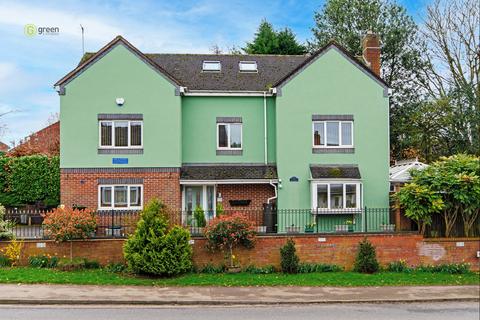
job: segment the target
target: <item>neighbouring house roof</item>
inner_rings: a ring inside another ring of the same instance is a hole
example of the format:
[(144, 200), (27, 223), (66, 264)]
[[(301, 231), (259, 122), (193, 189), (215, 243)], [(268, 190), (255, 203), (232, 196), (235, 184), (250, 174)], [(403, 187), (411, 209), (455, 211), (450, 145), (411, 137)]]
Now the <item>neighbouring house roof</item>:
[(37, 154), (42, 154), (50, 156), (57, 155), (59, 154), (60, 142), (60, 122), (58, 121), (32, 134), (26, 138), (18, 145), (10, 150), (8, 153), (9, 156), (21, 156)]
[(180, 179), (185, 180), (199, 181), (204, 180), (212, 181), (215, 180), (264, 180), (277, 179), (277, 173), (276, 166), (272, 165), (254, 164), (204, 164), (198, 165), (182, 165)]
[(389, 172), (390, 182), (407, 182), (411, 180), (410, 170), (421, 170), (429, 166), (421, 162), (416, 159), (406, 159), (408, 160), (395, 161), (394, 165), (390, 167)]
[(357, 165), (323, 165), (311, 164), (310, 167), (311, 175), (312, 179), (361, 179), (360, 171)]
[(9, 146), (6, 144), (0, 141), (0, 152), (7, 152), (9, 150)]
[[(146, 54), (142, 53), (122, 37), (118, 36), (96, 53), (86, 53), (82, 58), (78, 66), (54, 85), (62, 87), (99, 59), (118, 44), (123, 44), (146, 63), (150, 65), (177, 85), (185, 87), (189, 90), (208, 91), (238, 91), (242, 92), (255, 91), (266, 91), (273, 87), (280, 86), (295, 76), (319, 57), (330, 48), (335, 48), (348, 59), (384, 87), (388, 87), (386, 83), (360, 60), (349, 53), (340, 45), (333, 41), (329, 43), (314, 53), (305, 55), (260, 55), (226, 54), (164, 54), (156, 53)], [(256, 61), (259, 72), (239, 72), (239, 61)], [(203, 61), (218, 61), (222, 64), (220, 72), (202, 71)]]

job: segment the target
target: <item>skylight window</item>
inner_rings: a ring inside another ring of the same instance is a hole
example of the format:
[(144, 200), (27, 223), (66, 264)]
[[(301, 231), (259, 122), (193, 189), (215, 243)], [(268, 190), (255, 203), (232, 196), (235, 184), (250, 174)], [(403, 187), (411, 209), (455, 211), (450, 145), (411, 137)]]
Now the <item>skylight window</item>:
[(240, 72), (257, 72), (257, 65), (256, 61), (240, 61), (239, 64), (239, 68)]
[(219, 72), (221, 69), (221, 65), (220, 61), (204, 61), (203, 64), (203, 71), (214, 72)]

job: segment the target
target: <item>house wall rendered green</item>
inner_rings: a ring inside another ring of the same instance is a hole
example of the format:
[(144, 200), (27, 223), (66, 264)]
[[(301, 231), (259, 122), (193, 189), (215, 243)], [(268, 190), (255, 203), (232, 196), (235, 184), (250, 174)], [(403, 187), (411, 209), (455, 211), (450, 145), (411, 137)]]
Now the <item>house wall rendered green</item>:
[[(200, 97), (190, 96), (182, 98), (182, 157), (183, 163), (264, 163), (264, 97)], [(217, 134), (216, 117), (242, 117), (242, 155), (216, 155)], [(275, 108), (273, 98), (267, 96), (267, 154), (269, 163), (275, 162)]]
[[(310, 164), (358, 164), (361, 173), (364, 193), (363, 198), (363, 206), (385, 208), (389, 206), (388, 189), (389, 143), (388, 97), (384, 97), (384, 89), (335, 49), (330, 49), (281, 88), (281, 95), (276, 98), (277, 167), (279, 177), (282, 181), (278, 196), (278, 205), (279, 209), (294, 208), (311, 208)], [(350, 114), (354, 115), (354, 140), (355, 152), (351, 154), (312, 154), (312, 118), (313, 114), (333, 115)], [(289, 182), (291, 176), (299, 177), (299, 182)]]
[[(212, 97), (176, 96), (174, 86), (122, 45), (116, 47), (77, 77), (66, 86), (66, 94), (61, 96), (61, 168), (149, 167), (180, 167), (182, 163), (260, 163), (264, 161), (264, 138), (263, 97)], [(281, 93), (277, 98), (267, 97), (268, 147), (268, 162), (277, 164), (279, 177), (282, 181), (278, 196), (278, 208), (311, 208), (310, 164), (359, 164), (364, 191), (363, 205), (370, 207), (388, 207), (388, 166), (389, 160), (388, 137), (388, 98), (384, 96), (384, 89), (334, 49), (325, 52), (321, 57), (281, 88)], [(99, 155), (97, 151), (99, 137), (97, 113), (142, 113), (144, 117), (144, 154), (134, 155)], [(312, 114), (353, 114), (355, 154), (312, 154), (312, 119)], [(216, 117), (223, 116), (243, 117), (243, 154), (239, 156), (216, 156)], [(129, 158), (129, 165), (112, 165), (113, 157)], [(119, 108), (114, 101), (118, 97), (126, 98), (124, 106)], [(299, 177), (299, 182), (289, 182), (291, 176)]]
[[(181, 97), (175, 95), (175, 86), (122, 45), (118, 45), (65, 86), (65, 95), (61, 95), (60, 120), (61, 125), (60, 132), (61, 147), (60, 156), (61, 168), (155, 167), (181, 167)], [(98, 154), (99, 138), (98, 120), (96, 116), (100, 113), (143, 113), (143, 144), (144, 154), (112, 155)], [(112, 165), (112, 158), (128, 158), (128, 165)], [(119, 96), (126, 100), (122, 107), (117, 106), (115, 100)]]

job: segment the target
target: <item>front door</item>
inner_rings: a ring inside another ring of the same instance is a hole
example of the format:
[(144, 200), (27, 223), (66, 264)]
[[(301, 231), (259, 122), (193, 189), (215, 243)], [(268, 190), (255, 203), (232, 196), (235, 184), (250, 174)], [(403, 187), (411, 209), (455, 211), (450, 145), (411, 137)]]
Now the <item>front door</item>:
[(185, 185), (184, 187), (183, 216), (184, 222), (191, 223), (193, 218), (193, 214), (196, 208), (201, 208), (204, 212), (206, 221), (208, 221), (215, 216), (215, 208), (216, 204), (215, 189), (215, 185), (197, 185), (193, 186)]

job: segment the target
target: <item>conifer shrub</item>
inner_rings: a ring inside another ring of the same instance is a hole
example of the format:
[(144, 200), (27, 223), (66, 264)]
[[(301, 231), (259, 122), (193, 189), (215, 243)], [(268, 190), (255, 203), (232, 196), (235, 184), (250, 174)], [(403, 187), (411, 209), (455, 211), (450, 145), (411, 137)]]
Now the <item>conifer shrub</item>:
[(359, 244), (359, 248), (354, 265), (354, 271), (362, 273), (368, 273), (370, 274), (379, 271), (379, 264), (376, 257), (376, 251), (374, 246), (365, 238)]
[(298, 273), (299, 269), (299, 258), (296, 253), (295, 243), (292, 239), (288, 239), (286, 244), (280, 249), (281, 261), (281, 269), (283, 273), (295, 274)]
[(192, 249), (189, 243), (190, 235), (188, 231), (179, 226), (169, 227), (167, 208), (159, 200), (153, 199), (142, 211), (134, 234), (129, 237), (124, 246), (124, 255), (129, 269), (135, 273), (162, 276), (172, 276), (188, 272), (192, 270)]

